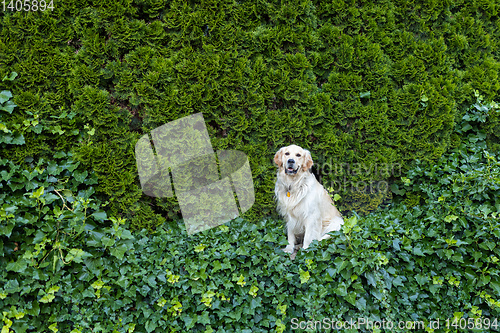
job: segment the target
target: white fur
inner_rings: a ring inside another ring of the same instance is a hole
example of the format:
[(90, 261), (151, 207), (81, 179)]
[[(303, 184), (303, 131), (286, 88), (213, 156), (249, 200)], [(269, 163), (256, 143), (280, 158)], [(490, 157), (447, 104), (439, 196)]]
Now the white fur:
[[(277, 210), (286, 219), (286, 224), (288, 240), (288, 244), (283, 250), (288, 253), (293, 253), (297, 238), (303, 238), (303, 248), (307, 249), (313, 240), (322, 240), (330, 237), (328, 233), (335, 230), (340, 230), (343, 220), (340, 213), (335, 207), (329, 194), (309, 170), (313, 163), (309, 151), (297, 146), (294, 145), (281, 148), (275, 155), (275, 162), (278, 166), (277, 180), (275, 186), (275, 198), (277, 201)], [(286, 174), (287, 165), (287, 161), (292, 157), (296, 162), (297, 174)], [(286, 196), (288, 191), (291, 196)]]

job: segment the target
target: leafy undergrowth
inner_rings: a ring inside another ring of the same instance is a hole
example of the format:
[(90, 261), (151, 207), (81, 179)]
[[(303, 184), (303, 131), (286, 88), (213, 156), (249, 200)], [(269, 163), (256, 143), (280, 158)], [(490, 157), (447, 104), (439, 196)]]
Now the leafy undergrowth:
[(183, 225), (159, 228), (154, 235), (145, 231), (131, 234), (126, 228), (127, 222), (118, 216), (106, 216), (106, 204), (94, 198), (95, 176), (80, 168), (69, 153), (56, 153), (50, 161), (27, 161), (25, 167), (0, 158), (0, 309), (3, 322), (2, 332), (288, 332), (296, 329), (310, 331), (339, 327), (344, 332), (413, 331), (499, 331), (500, 303), (499, 251), (500, 231), (500, 164), (496, 155), (488, 151), (480, 125), (484, 115), (494, 111), (494, 104), (483, 105), (479, 99), (456, 128), (462, 139), (460, 146), (433, 165), (418, 163), (394, 189), (403, 199), (364, 218), (354, 214), (346, 220), (343, 231), (333, 233), (333, 238), (322, 243), (314, 242), (308, 251), (300, 251), (293, 261), (280, 249), (286, 245), (282, 221), (268, 220), (253, 224), (241, 219), (192, 236), (186, 235)]

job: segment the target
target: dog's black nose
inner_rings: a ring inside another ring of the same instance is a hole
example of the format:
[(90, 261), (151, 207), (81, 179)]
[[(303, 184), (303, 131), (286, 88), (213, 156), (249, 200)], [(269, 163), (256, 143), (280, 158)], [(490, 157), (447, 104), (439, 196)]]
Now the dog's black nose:
[(290, 159), (289, 158), (288, 163), (291, 164), (295, 163), (294, 159)]

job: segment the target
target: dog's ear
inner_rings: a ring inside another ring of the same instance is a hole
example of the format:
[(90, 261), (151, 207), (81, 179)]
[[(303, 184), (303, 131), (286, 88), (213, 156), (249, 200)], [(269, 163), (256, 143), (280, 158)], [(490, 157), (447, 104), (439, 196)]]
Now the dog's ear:
[(283, 165), (282, 160), (283, 151), (282, 153), (283, 148), (279, 148), (281, 149), (275, 154), (274, 158), (274, 162), (280, 169)]
[(305, 150), (305, 154), (304, 159), (305, 157), (305, 162), (303, 166), (303, 169), (306, 171), (310, 169), (313, 165), (313, 162), (312, 157), (309, 151), (307, 150)]

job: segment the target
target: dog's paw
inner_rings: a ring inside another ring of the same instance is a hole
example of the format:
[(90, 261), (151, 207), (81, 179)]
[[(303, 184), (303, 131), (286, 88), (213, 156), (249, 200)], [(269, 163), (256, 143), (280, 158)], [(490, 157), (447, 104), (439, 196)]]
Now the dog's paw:
[(283, 250), (284, 252), (289, 253), (290, 253), (290, 254), (294, 252), (294, 245), (287, 245)]

